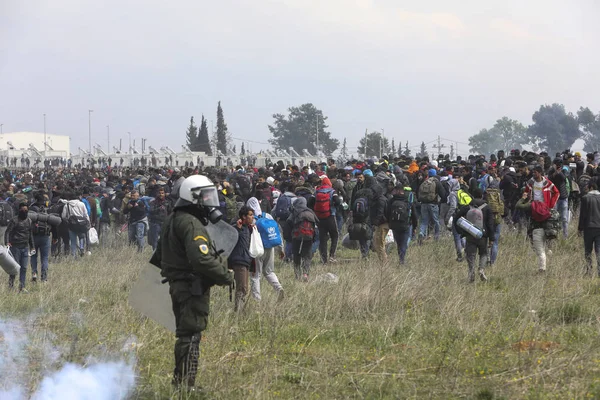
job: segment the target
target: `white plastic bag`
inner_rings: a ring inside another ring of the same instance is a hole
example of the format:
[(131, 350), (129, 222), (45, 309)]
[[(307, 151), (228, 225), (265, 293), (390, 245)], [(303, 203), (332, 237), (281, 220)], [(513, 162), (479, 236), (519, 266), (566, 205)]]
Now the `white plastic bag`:
[(255, 259), (264, 256), (264, 249), (260, 233), (259, 233), (257, 228), (254, 225), (253, 227), (250, 244), (249, 252), (251, 257)]
[(92, 226), (89, 230), (89, 240), (90, 244), (97, 244), (99, 240), (97, 230), (93, 227)]
[(390, 229), (387, 234), (385, 240), (385, 244), (391, 244), (395, 242), (394, 240), (393, 231)]
[(450, 217), (446, 226), (448, 230), (452, 231), (453, 221), (453, 216), (450, 216)]

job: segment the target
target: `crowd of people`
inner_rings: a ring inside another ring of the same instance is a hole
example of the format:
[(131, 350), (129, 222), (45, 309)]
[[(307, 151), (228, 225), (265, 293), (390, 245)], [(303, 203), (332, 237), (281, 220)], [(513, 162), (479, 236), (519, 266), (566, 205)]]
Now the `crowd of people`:
[[(20, 266), (18, 290), (25, 292), (30, 269), (30, 281), (46, 283), (50, 278), (49, 261), (64, 258), (83, 259), (98, 247), (112, 248), (125, 242), (140, 254), (149, 246), (153, 251), (151, 261), (169, 284), (176, 329), (174, 384), (193, 388), (197, 372), (201, 334), (207, 325), (211, 286), (235, 284), (235, 311), (243, 311), (249, 295), (261, 301), (261, 276), (265, 278), (281, 300), (285, 299), (284, 288), (275, 271), (276, 258), (292, 264), (297, 281), (309, 282), (314, 255), (324, 264), (337, 263), (338, 245), (356, 250), (365, 263), (373, 256), (381, 263), (390, 262), (390, 243), (396, 242), (399, 266), (412, 262), (407, 253), (411, 243), (415, 246), (436, 246), (442, 235), (453, 238), (457, 262), (467, 262), (467, 282), (475, 282), (476, 272), (482, 281), (488, 280), (486, 268), (498, 261), (500, 234), (526, 233), (538, 258), (538, 271), (544, 274), (549, 243), (569, 236), (570, 219), (579, 216), (577, 230), (583, 237), (586, 274), (593, 275), (592, 250), (596, 252), (597, 269), (600, 276), (600, 227), (599, 154), (587, 154), (585, 162), (579, 153), (565, 152), (552, 156), (524, 151), (499, 152), (490, 156), (473, 156), (451, 160), (449, 156), (413, 158), (409, 157), (351, 160), (337, 166), (334, 159), (305, 166), (270, 164), (266, 167), (197, 167), (89, 168), (47, 167), (43, 169), (5, 170), (0, 195), (0, 239)], [(218, 232), (230, 231), (234, 245), (226, 260), (212, 238), (207, 225), (223, 222)], [(13, 289), (17, 276), (11, 275), (8, 284)]]
[[(239, 230), (240, 241), (228, 261), (236, 272), (236, 308), (240, 307), (248, 293), (260, 300), (260, 278), (262, 274), (283, 299), (283, 288), (275, 273), (274, 263), (277, 256), (293, 264), (296, 278), (307, 282), (314, 253), (323, 264), (336, 263), (338, 244), (359, 250), (362, 258), (367, 259), (373, 252), (382, 263), (388, 260), (388, 244), (393, 235), (400, 265), (406, 263), (409, 244), (429, 245), (446, 232), (453, 237), (458, 262), (468, 261), (468, 280), (474, 281), (476, 268), (482, 280), (486, 280), (486, 266), (496, 263), (501, 232), (526, 231), (538, 258), (540, 272), (545, 271), (548, 241), (569, 234), (569, 222), (573, 215), (581, 214), (578, 230), (583, 233), (588, 272), (592, 271), (591, 252), (600, 250), (600, 213), (597, 166), (600, 161), (598, 154), (588, 154), (585, 163), (579, 153), (564, 152), (552, 158), (546, 153), (512, 151), (507, 155), (501, 150), (496, 154), (452, 160), (446, 155), (436, 159), (406, 157), (348, 161), (342, 166), (331, 160), (301, 167), (280, 162), (261, 168), (242, 167), (230, 168), (203, 167), (169, 168), (51, 168), (28, 170), (5, 170), (0, 207), (0, 240), (11, 247), (11, 252), (21, 266), (19, 289), (24, 290), (29, 265), (32, 281), (40, 280), (47, 281), (49, 259), (67, 256), (79, 258), (91, 253), (93, 245), (114, 246), (117, 238), (126, 235), (129, 243), (141, 253), (147, 244), (156, 250), (163, 223), (174, 207), (180, 185), (187, 176), (198, 174), (206, 175), (217, 187), (222, 218)], [(253, 226), (262, 219), (274, 220), (282, 238), (281, 243), (269, 248), (256, 260), (248, 252)], [(61, 216), (60, 224), (31, 220), (32, 213)], [(483, 234), (473, 236), (462, 224), (466, 220)], [(10, 277), (9, 284), (13, 286), (16, 277)]]

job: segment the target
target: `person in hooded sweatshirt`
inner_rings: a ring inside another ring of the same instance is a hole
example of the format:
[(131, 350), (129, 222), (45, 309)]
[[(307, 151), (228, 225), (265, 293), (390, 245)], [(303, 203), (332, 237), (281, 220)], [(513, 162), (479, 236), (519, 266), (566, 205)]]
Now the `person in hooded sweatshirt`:
[(592, 180), (589, 185), (589, 192), (581, 198), (580, 212), (578, 228), (579, 234), (582, 234), (584, 239), (584, 248), (586, 264), (586, 274), (593, 275), (592, 260), (592, 249), (596, 254), (596, 261), (598, 273), (600, 277), (600, 191), (598, 191), (598, 184)]
[[(488, 281), (484, 271), (487, 264), (488, 256), (488, 248), (493, 243), (488, 236), (493, 236), (495, 231), (494, 218), (491, 209), (483, 199), (483, 192), (479, 187), (472, 190), (473, 199), (469, 206), (460, 208), (454, 217), (454, 228), (460, 231), (460, 228), (457, 228), (457, 221), (462, 217), (468, 218), (468, 213), (475, 208), (481, 211), (482, 220), (478, 221), (481, 225), (484, 236), (478, 239), (465, 232), (466, 242), (465, 250), (468, 267), (468, 278), (469, 282), (474, 282), (475, 278), (475, 272), (474, 270), (477, 254), (479, 254), (479, 276), (482, 281)], [(473, 221), (469, 221), (476, 225)]]
[(406, 253), (408, 246), (408, 242), (411, 231), (411, 227), (416, 221), (416, 214), (414, 202), (405, 194), (405, 190), (401, 183), (392, 190), (392, 197), (386, 206), (386, 218), (392, 231), (397, 246), (399, 262), (402, 266), (405, 262)]
[[(460, 189), (460, 182), (456, 179), (449, 179), (448, 182), (449, 193), (447, 201), (448, 207), (448, 211), (444, 223), (448, 226), (450, 222), (450, 218), (454, 218), (453, 216), (460, 206), (458, 196), (458, 192)], [(464, 240), (461, 236), (457, 231), (453, 223), (452, 226), (452, 233), (454, 241), (457, 257), (457, 262), (462, 262), (464, 259), (464, 250), (465, 244)]]
[[(333, 188), (331, 183), (328, 177), (323, 176), (321, 180), (321, 185), (316, 190), (314, 200), (311, 198), (312, 208), (319, 219), (318, 230), (319, 228), (319, 247), (322, 263), (325, 264), (338, 262), (335, 258), (339, 235), (336, 218), (336, 209), (341, 203), (340, 199), (337, 193)], [(328, 258), (328, 248), (327, 244), (329, 239), (331, 239), (331, 245)]]
[(369, 255), (373, 231), (372, 218), (372, 213), (376, 214), (378, 208), (369, 206), (374, 203), (376, 198), (376, 194), (380, 194), (381, 189), (373, 176), (366, 175), (368, 176), (359, 175), (363, 177), (362, 182), (354, 188), (361, 187), (357, 192), (353, 194), (352, 210), (355, 210), (355, 204), (358, 199), (366, 199), (370, 212), (362, 219), (355, 215), (352, 216), (352, 220), (353, 224), (366, 224), (367, 228), (366, 236), (359, 239), (359, 246), (362, 259), (368, 259)]
[(292, 207), (292, 212), (286, 221), (289, 230), (292, 236), (292, 250), (295, 275), (298, 280), (308, 281), (310, 271), (312, 256), (312, 245), (315, 238), (315, 230), (318, 223), (318, 219), (312, 210), (307, 207), (307, 202), (305, 198), (299, 197), (294, 203)]
[[(284, 297), (284, 293), (283, 288), (274, 271), (275, 267), (274, 262), (275, 247), (271, 248), (266, 248), (265, 246), (263, 256), (255, 259), (255, 269), (254, 273), (250, 274), (251, 292), (253, 297), (257, 300), (261, 301), (260, 285), (261, 275), (263, 274), (268, 282), (278, 294), (278, 299), (282, 300)], [(251, 197), (245, 205), (254, 211), (255, 219), (265, 218), (273, 220), (273, 217), (268, 213), (262, 211), (259, 200), (255, 197)]]

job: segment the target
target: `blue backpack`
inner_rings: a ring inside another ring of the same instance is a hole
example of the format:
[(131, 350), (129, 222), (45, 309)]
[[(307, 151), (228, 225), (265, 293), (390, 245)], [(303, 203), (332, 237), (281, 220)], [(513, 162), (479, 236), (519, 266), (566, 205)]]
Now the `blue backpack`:
[(281, 245), (282, 243), (281, 235), (279, 229), (278, 223), (272, 219), (266, 218), (266, 213), (263, 212), (261, 216), (257, 218), (256, 222), (256, 226), (261, 237), (263, 243), (263, 247), (267, 249), (273, 248)]
[(478, 180), (478, 187), (483, 191), (481, 192), (485, 193), (488, 187), (489, 183), (489, 179), (490, 175), (489, 174), (485, 174), (483, 177)]

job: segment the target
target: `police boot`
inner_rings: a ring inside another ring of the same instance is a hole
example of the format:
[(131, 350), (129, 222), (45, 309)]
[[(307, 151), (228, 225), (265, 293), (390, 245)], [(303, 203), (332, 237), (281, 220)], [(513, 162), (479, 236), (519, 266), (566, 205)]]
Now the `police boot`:
[(175, 366), (172, 384), (178, 386), (184, 384), (190, 387), (194, 387), (198, 366), (199, 354), (200, 334), (191, 336), (178, 338), (175, 347)]

